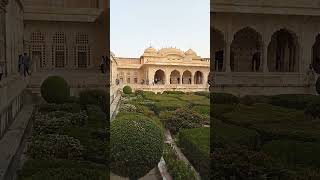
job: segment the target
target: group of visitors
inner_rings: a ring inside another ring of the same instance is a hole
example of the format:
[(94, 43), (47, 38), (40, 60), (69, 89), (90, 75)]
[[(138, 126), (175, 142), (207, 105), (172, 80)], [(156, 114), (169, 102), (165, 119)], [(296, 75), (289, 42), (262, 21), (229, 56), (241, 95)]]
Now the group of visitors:
[[(19, 55), (18, 62), (18, 72), (22, 74), (22, 72), (25, 78), (27, 74), (30, 75), (31, 75), (30, 70), (31, 64), (31, 60), (29, 56), (28, 57), (27, 53), (24, 53), (24, 55)], [(5, 64), (6, 66), (5, 62), (0, 62), (0, 81), (1, 81), (5, 72), (5, 67), (6, 69)]]
[(18, 73), (19, 71), (22, 75), (22, 72), (25, 78), (28, 73), (29, 77), (31, 75), (30, 70), (31, 64), (31, 60), (29, 56), (28, 57), (27, 53), (24, 53), (24, 55), (19, 55), (18, 64)]

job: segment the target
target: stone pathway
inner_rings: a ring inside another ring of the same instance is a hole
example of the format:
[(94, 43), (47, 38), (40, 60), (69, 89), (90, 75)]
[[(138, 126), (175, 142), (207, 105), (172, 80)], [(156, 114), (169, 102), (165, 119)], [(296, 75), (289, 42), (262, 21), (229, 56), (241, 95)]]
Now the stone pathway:
[(13, 160), (17, 153), (19, 149), (26, 130), (33, 111), (34, 107), (33, 105), (25, 105), (22, 109), (18, 114), (14, 121), (6, 133), (0, 141), (0, 180), (7, 180), (12, 178), (6, 178), (12, 176), (12, 168), (10, 168), (13, 164), (12, 165)]
[(118, 109), (121, 98), (121, 93), (118, 93), (118, 94), (114, 100), (113, 101), (111, 105), (110, 103), (110, 122), (114, 119), (117, 114)]

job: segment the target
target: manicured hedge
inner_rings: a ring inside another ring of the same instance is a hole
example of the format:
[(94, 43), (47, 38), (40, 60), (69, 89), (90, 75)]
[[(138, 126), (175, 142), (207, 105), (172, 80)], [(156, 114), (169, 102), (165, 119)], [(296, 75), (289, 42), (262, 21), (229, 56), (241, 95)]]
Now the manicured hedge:
[(182, 108), (177, 110), (173, 112), (164, 112), (160, 113), (160, 116), (159, 116), (161, 120), (165, 125), (166, 128), (170, 130), (171, 133), (176, 134), (182, 129), (188, 129), (200, 127), (204, 124), (206, 119), (202, 116), (194, 112), (189, 110), (189, 109)]
[(82, 152), (83, 148), (79, 140), (76, 139), (65, 135), (51, 134), (47, 135), (43, 135), (37, 136), (32, 138), (32, 141), (30, 146), (28, 150), (28, 155), (35, 159), (47, 160), (54, 159), (65, 159), (76, 160), (81, 159)]
[(245, 96), (244, 96), (239, 99), (240, 103), (246, 105), (250, 106), (256, 103), (262, 103), (267, 104), (271, 102), (270, 97), (266, 96), (258, 95), (247, 95)]
[(311, 118), (312, 119), (319, 119), (320, 117), (320, 99), (316, 99), (318, 100), (315, 100), (308, 104), (308, 105), (305, 110), (305, 114), (306, 116)]
[(279, 160), (281, 160), (282, 163), (291, 168), (295, 168), (303, 166), (306, 167), (320, 167), (320, 156), (318, 156), (318, 152), (320, 151), (320, 145), (317, 141), (316, 143), (306, 142), (287, 140), (278, 140), (270, 142), (263, 146), (263, 151), (275, 158)]
[(179, 95), (186, 94), (184, 92), (180, 91), (164, 91), (163, 94), (172, 94)]
[(62, 77), (56, 76), (50, 76), (42, 83), (41, 88), (41, 95), (45, 100), (46, 102), (50, 103), (54, 103), (61, 104), (67, 101), (70, 97), (70, 88), (68, 84)]
[[(51, 161), (43, 160), (29, 160), (25, 162), (25, 163), (21, 171), (18, 172), (18, 180), (32, 179), (36, 179), (43, 180), (41, 179), (62, 180), (70, 179), (73, 180), (75, 177), (75, 180), (81, 179), (92, 179), (101, 180), (105, 179), (109, 177), (109, 172), (107, 166), (96, 164), (86, 161), (81, 161), (59, 160), (49, 160)], [(50, 174), (52, 173), (47, 171), (61, 171), (54, 174)], [(86, 176), (89, 172), (91, 178)], [(77, 171), (78, 175), (73, 174)], [(79, 172), (83, 170), (83, 173)], [(46, 177), (42, 177), (46, 175)]]
[(270, 104), (277, 106), (281, 106), (283, 107), (296, 109), (300, 110), (304, 110), (308, 105), (311, 102), (316, 99), (317, 99), (317, 96), (305, 94), (284, 94), (280, 95), (272, 96), (270, 99)]
[(222, 119), (224, 114), (234, 111), (236, 109), (237, 105), (229, 104), (215, 104), (210, 106), (211, 112), (210, 110), (211, 114), (209, 114), (213, 117), (217, 118), (218, 119)]
[(79, 104), (73, 103), (66, 103), (62, 104), (42, 104), (38, 106), (38, 111), (41, 112), (45, 113), (55, 111), (64, 111), (72, 113), (79, 113), (81, 110), (81, 108)]
[(199, 91), (201, 92), (196, 92), (194, 93), (195, 95), (204, 96), (208, 98), (210, 98), (210, 92), (204, 91)]
[(209, 117), (210, 115), (210, 106), (201, 106), (200, 105), (196, 106), (192, 107), (192, 108), (191, 110), (200, 114), (204, 116)]
[(188, 106), (190, 104), (184, 101), (180, 101), (176, 100), (178, 101), (167, 101), (155, 102), (155, 105), (151, 108), (153, 108), (152, 110), (157, 114), (158, 114), (162, 111), (174, 111), (180, 108), (183, 108)]
[(224, 145), (231, 144), (237, 144), (244, 145), (251, 149), (257, 149), (259, 148), (261, 143), (260, 136), (256, 131), (241, 127), (227, 124), (217, 121), (215, 121), (213, 127), (214, 125), (214, 130), (215, 131), (211, 132), (212, 137), (215, 136), (220, 139), (221, 143), (226, 144)]
[(112, 172), (124, 177), (136, 178), (136, 179), (141, 177), (148, 173), (152, 169), (156, 167), (161, 157), (163, 152), (164, 140), (164, 135), (162, 130), (149, 118), (145, 116), (139, 115), (133, 114), (135, 115), (130, 115), (118, 117), (111, 123), (110, 134), (111, 134), (110, 141), (110, 148), (111, 160), (110, 167)]
[(217, 180), (229, 180), (233, 179), (238, 180), (263, 180), (267, 179), (282, 180), (294, 180), (294, 175), (275, 160), (266, 154), (262, 152), (249, 150), (245, 147), (236, 145), (228, 145), (222, 148), (215, 148), (212, 155), (211, 166), (212, 179)]
[(302, 111), (298, 111), (291, 109), (284, 108), (267, 104), (256, 104), (252, 106), (248, 106), (240, 105), (231, 112), (221, 115), (222, 116), (221, 120), (223, 120), (231, 122), (235, 124), (246, 126), (250, 126), (258, 124), (273, 123), (286, 122), (288, 123), (296, 121), (303, 120), (304, 118), (304, 114)]
[(80, 91), (80, 96), (79, 101), (80, 99), (80, 104), (81, 104), (83, 108), (87, 105), (96, 105), (100, 107), (104, 112), (107, 112), (109, 109), (109, 101), (107, 96), (108, 96), (107, 92), (102, 90), (86, 90), (81, 92)]
[(196, 177), (194, 173), (190, 167), (183, 161), (179, 159), (172, 148), (172, 147), (167, 144), (165, 146), (163, 157), (166, 163), (169, 173), (172, 177), (175, 180), (196, 180)]
[(179, 135), (178, 136), (179, 141), (178, 142), (179, 146), (181, 147), (183, 152), (191, 162), (196, 169), (199, 173), (201, 177), (201, 178), (205, 180), (210, 179), (210, 157), (209, 159), (210, 153), (210, 128), (196, 128), (194, 129), (184, 130), (180, 131)]
[(225, 93), (211, 93), (210, 97), (211, 99), (211, 103), (216, 104), (235, 104), (239, 103), (239, 98), (231, 94)]

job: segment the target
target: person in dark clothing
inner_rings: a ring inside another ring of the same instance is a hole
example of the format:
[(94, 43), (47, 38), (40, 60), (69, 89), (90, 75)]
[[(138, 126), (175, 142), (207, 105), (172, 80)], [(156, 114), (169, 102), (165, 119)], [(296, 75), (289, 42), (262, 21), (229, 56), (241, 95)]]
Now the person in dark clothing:
[(3, 65), (0, 63), (0, 80), (1, 82), (4, 71)]
[(104, 56), (102, 56), (101, 63), (100, 62), (100, 67), (101, 73), (105, 74), (103, 73), (105, 73), (105, 68), (106, 64), (105, 63), (106, 61)]
[(30, 71), (29, 73), (30, 65), (30, 57), (26, 54), (28, 53), (24, 53), (24, 56), (22, 58), (22, 63), (24, 67), (24, 75), (26, 78), (26, 74), (31, 75)]

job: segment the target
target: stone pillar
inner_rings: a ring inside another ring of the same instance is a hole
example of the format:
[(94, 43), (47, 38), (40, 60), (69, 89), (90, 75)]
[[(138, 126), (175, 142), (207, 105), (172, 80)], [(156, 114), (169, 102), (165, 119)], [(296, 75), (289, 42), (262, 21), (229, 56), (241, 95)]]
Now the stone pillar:
[(269, 72), (268, 67), (268, 46), (269, 42), (270, 41), (264, 40), (263, 45), (263, 71), (264, 73)]
[(224, 56), (225, 63), (224, 64), (225, 68), (224, 66), (225, 72), (231, 72), (230, 62), (231, 56), (231, 42), (233, 41), (228, 41), (226, 44)]
[(183, 84), (183, 80), (182, 77), (183, 79), (183, 74), (180, 73), (180, 80), (179, 84)]

